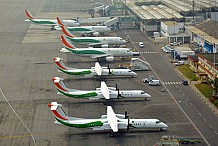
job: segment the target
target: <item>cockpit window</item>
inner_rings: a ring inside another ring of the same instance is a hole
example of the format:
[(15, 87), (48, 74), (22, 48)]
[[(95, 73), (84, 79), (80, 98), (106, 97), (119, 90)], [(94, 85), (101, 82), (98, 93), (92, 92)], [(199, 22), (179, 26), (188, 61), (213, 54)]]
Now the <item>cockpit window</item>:
[(131, 70), (127, 72), (133, 72)]
[(160, 123), (160, 121), (156, 121), (156, 124)]
[(145, 94), (145, 92), (141, 92), (141, 94)]

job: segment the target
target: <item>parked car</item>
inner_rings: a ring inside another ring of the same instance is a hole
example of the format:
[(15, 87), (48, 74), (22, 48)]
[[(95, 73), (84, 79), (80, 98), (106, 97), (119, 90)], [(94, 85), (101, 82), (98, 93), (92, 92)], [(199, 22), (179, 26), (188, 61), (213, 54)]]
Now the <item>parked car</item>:
[(139, 42), (139, 46), (140, 48), (144, 48), (144, 46), (143, 42)]
[(182, 80), (182, 84), (184, 85), (188, 85), (188, 81), (186, 80)]

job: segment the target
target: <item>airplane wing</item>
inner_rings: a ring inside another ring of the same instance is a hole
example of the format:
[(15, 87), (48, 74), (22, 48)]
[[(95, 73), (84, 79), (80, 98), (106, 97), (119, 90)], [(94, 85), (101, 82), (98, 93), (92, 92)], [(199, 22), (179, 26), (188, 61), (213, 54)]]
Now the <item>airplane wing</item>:
[(101, 44), (104, 44), (100, 42), (98, 43), (90, 43), (89, 46), (90, 46), (103, 45)]
[(101, 75), (103, 70), (99, 63), (97, 61), (95, 64), (95, 72), (98, 74), (96, 75)]
[(114, 132), (118, 132), (118, 125), (117, 118), (111, 106), (107, 106), (107, 119), (110, 126), (113, 131)]
[(103, 55), (98, 55), (92, 56), (93, 59), (98, 58), (107, 57), (108, 56), (112, 56), (109, 54), (101, 54)]
[(101, 84), (101, 89), (102, 93), (105, 98), (106, 99), (110, 99), (110, 95), (109, 90), (106, 84), (104, 84), (106, 83), (102, 81)]

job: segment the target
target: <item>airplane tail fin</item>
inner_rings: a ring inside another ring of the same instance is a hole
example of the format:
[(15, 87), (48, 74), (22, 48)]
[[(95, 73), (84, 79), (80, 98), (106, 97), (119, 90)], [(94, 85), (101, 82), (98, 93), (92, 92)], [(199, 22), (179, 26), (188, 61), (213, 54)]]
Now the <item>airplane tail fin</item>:
[(57, 103), (58, 102), (51, 102), (51, 104), (48, 104), (48, 107), (50, 107), (50, 109), (52, 112), (57, 121), (61, 120), (61, 121), (65, 120), (69, 120), (69, 117), (67, 116), (66, 115), (62, 108), (61, 109), (62, 105)]
[(60, 27), (61, 26), (65, 26), (62, 20), (58, 17), (56, 17), (57, 21)]
[(69, 90), (64, 83), (62, 78), (58, 77), (54, 77), (53, 79), (52, 77), (52, 80), (56, 87), (59, 92), (69, 92)]
[(60, 26), (62, 27), (62, 31), (65, 36), (69, 38), (74, 38), (75, 36), (64, 26)]
[(62, 121), (67, 121), (65, 120), (69, 121), (83, 119), (81, 118), (71, 117), (67, 116), (62, 108), (62, 105), (57, 103), (58, 102), (51, 102), (51, 104), (48, 104), (48, 107), (50, 107), (50, 111), (51, 110), (53, 114), (56, 119), (55, 123), (62, 124), (67, 123)]
[(29, 10), (26, 9), (25, 12), (28, 19), (35, 19), (31, 13), (30, 14)]
[(68, 39), (64, 36), (62, 34), (61, 39), (63, 44), (65, 48), (69, 50), (76, 49), (76, 47), (71, 43), (69, 39)]
[(53, 59), (59, 70), (68, 70), (68, 68), (64, 63), (62, 58), (57, 57)]

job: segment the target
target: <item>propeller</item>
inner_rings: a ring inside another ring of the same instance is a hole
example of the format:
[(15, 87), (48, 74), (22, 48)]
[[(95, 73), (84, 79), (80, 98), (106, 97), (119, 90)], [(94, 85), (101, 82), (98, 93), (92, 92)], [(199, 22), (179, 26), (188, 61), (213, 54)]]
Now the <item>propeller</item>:
[(108, 68), (109, 72), (108, 74), (110, 75), (112, 73), (110, 68), (108, 64)]
[(125, 120), (126, 118), (128, 123), (127, 128), (128, 133), (129, 131), (129, 123), (130, 121), (128, 115), (127, 116), (127, 111), (125, 111)]
[(118, 92), (118, 96), (117, 94), (118, 101), (120, 97), (122, 97), (117, 86), (117, 83), (116, 85), (116, 89)]

